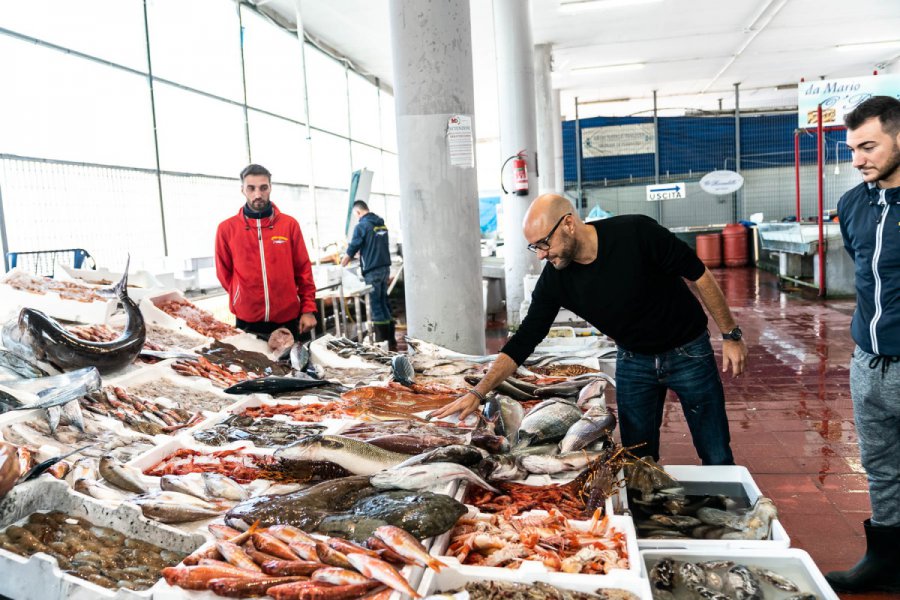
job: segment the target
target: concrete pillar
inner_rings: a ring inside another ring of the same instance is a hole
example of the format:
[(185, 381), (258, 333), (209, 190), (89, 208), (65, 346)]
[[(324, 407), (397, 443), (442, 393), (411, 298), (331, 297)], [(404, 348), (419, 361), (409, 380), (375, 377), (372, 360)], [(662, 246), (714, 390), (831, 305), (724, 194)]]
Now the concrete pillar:
[(539, 273), (540, 265), (536, 255), (526, 250), (527, 243), (522, 232), (522, 224), (525, 213), (532, 200), (537, 197), (538, 186), (534, 166), (534, 157), (537, 146), (536, 137), (535, 96), (533, 46), (531, 29), (530, 0), (494, 0), (495, 43), (497, 52), (501, 155), (505, 158), (513, 155), (524, 149), (527, 154), (529, 193), (523, 196), (508, 194), (502, 200), (507, 317), (508, 324), (514, 326), (521, 323), (520, 306), (524, 298), (523, 280), (525, 275)]
[(536, 129), (539, 182), (539, 194), (562, 191), (555, 187), (556, 182), (553, 129), (559, 125), (558, 112), (553, 113), (553, 92), (551, 82), (551, 44), (541, 44), (534, 47), (535, 94), (536, 108)]
[(554, 188), (558, 193), (562, 194), (565, 188), (564, 171), (564, 159), (562, 137), (562, 122), (560, 96), (560, 90), (555, 88), (552, 92), (551, 112), (553, 116), (553, 131), (554, 173), (555, 175)]
[[(477, 184), (474, 163), (474, 101), (469, 0), (447, 0), (425, 3), (415, 0), (391, 0), (389, 4), (400, 175), (400, 187), (406, 306), (409, 335), (464, 353), (484, 354), (485, 344)], [(448, 130), (452, 118), (459, 115), (472, 124), (471, 161), (465, 159), (467, 145), (464, 135), (453, 136), (454, 156), (450, 152)]]

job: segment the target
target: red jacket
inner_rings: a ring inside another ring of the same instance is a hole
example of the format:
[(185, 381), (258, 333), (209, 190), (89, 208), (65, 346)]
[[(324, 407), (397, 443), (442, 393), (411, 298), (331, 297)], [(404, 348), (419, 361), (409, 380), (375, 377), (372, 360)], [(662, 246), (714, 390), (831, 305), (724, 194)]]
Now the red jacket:
[(216, 235), (215, 252), (217, 278), (230, 296), (230, 309), (237, 318), (249, 322), (262, 321), (280, 323), (289, 321), (304, 313), (316, 311), (315, 296), (316, 291), (309, 257), (299, 224), (294, 218), (281, 213), (274, 204), (272, 217), (257, 220), (245, 218), (242, 206), (237, 214), (219, 224)]

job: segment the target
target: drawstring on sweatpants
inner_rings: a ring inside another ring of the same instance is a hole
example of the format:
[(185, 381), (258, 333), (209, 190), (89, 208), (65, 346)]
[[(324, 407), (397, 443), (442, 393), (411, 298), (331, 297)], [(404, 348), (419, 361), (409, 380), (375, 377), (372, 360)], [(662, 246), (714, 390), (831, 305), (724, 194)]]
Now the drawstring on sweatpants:
[(892, 363), (900, 362), (900, 356), (875, 355), (870, 361), (869, 364), (869, 369), (875, 369), (881, 366), (881, 370), (882, 378), (884, 378), (887, 371)]

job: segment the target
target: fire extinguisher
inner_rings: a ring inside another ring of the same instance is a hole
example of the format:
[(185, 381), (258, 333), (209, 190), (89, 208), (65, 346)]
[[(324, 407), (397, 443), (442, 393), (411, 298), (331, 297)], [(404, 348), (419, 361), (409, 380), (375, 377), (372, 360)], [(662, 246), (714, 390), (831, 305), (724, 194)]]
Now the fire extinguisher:
[(501, 167), (501, 187), (505, 193), (509, 193), (503, 184), (502, 174), (505, 167), (510, 161), (513, 161), (513, 170), (514, 186), (513, 193), (517, 195), (524, 196), (528, 195), (528, 178), (526, 158), (525, 157), (526, 153), (524, 149), (516, 154), (507, 158)]

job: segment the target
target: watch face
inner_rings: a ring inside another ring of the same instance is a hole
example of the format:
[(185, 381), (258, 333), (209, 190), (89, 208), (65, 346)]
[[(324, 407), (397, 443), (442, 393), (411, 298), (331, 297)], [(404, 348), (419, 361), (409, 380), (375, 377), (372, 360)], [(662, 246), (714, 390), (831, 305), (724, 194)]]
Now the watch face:
[(742, 332), (740, 328), (739, 327), (735, 327), (730, 333), (730, 338), (735, 341), (739, 341), (742, 337)]

